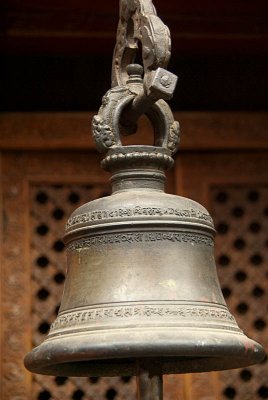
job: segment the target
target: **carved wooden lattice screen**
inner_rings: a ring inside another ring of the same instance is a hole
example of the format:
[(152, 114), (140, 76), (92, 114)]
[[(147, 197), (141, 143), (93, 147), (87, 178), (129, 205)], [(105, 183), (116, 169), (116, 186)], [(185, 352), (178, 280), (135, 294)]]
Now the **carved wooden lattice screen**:
[[(268, 260), (268, 242), (267, 238), (268, 226), (268, 187), (263, 186), (235, 185), (222, 185), (211, 190), (211, 209), (218, 234), (216, 240), (216, 252), (219, 278), (228, 307), (235, 316), (238, 323), (243, 329), (247, 335), (253, 338), (267, 348), (268, 344), (267, 329), (267, 316), (268, 294), (267, 288), (268, 272), (267, 264)], [(243, 369), (231, 371), (225, 371), (220, 374), (223, 399), (251, 400), (268, 399), (268, 362)]]
[[(268, 272), (265, 265), (268, 244), (265, 236), (268, 226), (268, 208), (266, 202), (268, 194), (268, 188), (262, 187), (258, 189), (247, 187), (222, 186), (211, 191), (212, 211), (218, 234), (216, 241), (216, 255), (220, 281), (230, 310), (236, 315), (238, 323), (243, 327), (249, 336), (264, 344), (267, 339), (265, 336), (267, 295), (265, 281), (268, 277)], [(107, 194), (108, 188), (103, 185), (86, 186), (56, 185), (45, 186), (32, 186), (31, 191), (32, 266), (33, 326), (33, 346), (37, 345), (44, 340), (50, 325), (56, 317), (62, 293), (65, 273), (64, 247), (62, 239), (66, 219), (77, 206), (93, 199)], [(112, 378), (79, 378), (47, 377), (35, 375), (33, 387), (33, 399), (43, 400), (64, 398), (78, 400), (85, 398), (90, 399), (135, 399), (135, 383), (132, 377)], [(268, 398), (266, 379), (268, 373), (267, 364), (234, 371), (228, 371), (220, 373), (221, 383), (221, 398), (243, 400)]]
[[(62, 294), (65, 275), (66, 263), (62, 239), (64, 232), (66, 219), (76, 207), (89, 201), (108, 194), (109, 188), (104, 185), (95, 185), (90, 186), (82, 185), (44, 185), (31, 187), (31, 221), (32, 239), (31, 248), (32, 270), (32, 300), (33, 308), (32, 313), (33, 345), (35, 346), (41, 343), (48, 332), (50, 324), (54, 321), (58, 311)], [(111, 378), (81, 378), (47, 377), (35, 375), (33, 381), (33, 400), (47, 400), (52, 399), (57, 400), (66, 399), (75, 400), (90, 399), (94, 400), (135, 399), (135, 383), (131, 377)]]
[[(69, 379), (38, 376), (33, 377), (24, 369), (22, 360), (25, 354), (32, 347), (31, 336), (35, 345), (43, 339), (50, 323), (54, 318), (61, 297), (65, 268), (65, 258), (61, 240), (65, 222), (72, 210), (82, 203), (107, 193), (107, 183), (109, 178), (99, 167), (100, 158), (94, 151), (56, 151), (7, 151), (2, 157), (2, 300), (1, 308), (3, 324), (1, 324), (3, 346), (2, 369), (2, 382), (0, 386), (0, 399), (17, 400), (110, 399), (131, 398), (134, 394), (135, 382), (127, 379)], [(235, 152), (182, 153), (176, 165), (173, 190), (180, 194), (198, 201), (208, 207), (212, 213), (219, 232), (216, 249), (219, 275), (230, 310), (248, 335), (267, 346), (267, 236), (267, 204), (268, 189), (264, 185), (267, 180), (267, 151)], [(206, 400), (247, 399), (258, 400), (267, 398), (267, 363), (258, 366), (220, 373), (187, 375), (183, 377), (171, 376), (165, 379), (165, 400)]]

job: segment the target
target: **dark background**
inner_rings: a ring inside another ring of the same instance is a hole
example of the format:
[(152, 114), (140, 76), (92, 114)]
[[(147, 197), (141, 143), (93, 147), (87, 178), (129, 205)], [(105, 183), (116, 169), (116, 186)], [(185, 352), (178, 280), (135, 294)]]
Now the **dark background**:
[[(46, 1), (40, 2), (32, 0), (24, 1), (9, 0), (2, 4), (0, 46), (1, 56), (0, 71), (2, 79), (0, 103), (1, 111), (60, 111), (95, 110), (99, 108), (102, 95), (109, 89), (112, 56), (118, 19), (118, 0), (106, 0), (93, 5), (90, 0)], [(268, 103), (268, 1), (202, 1), (159, 0), (154, 2), (157, 8), (158, 14), (171, 30), (173, 50), (169, 69), (180, 77), (174, 98), (171, 103), (174, 110), (267, 110)]]

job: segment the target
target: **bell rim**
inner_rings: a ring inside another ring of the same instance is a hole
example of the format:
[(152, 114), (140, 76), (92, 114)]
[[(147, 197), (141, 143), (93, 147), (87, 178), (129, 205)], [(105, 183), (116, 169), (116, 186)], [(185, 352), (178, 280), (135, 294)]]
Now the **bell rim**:
[(130, 329), (126, 328), (94, 334), (87, 332), (71, 335), (63, 335), (51, 339), (47, 339), (40, 345), (27, 354), (24, 361), (27, 369), (34, 373), (59, 376), (103, 376), (136, 375), (136, 359), (143, 358), (160, 358), (163, 366), (163, 374), (172, 374), (217, 371), (245, 367), (261, 362), (265, 358), (265, 353), (261, 345), (250, 339), (242, 333), (237, 333), (215, 329), (211, 330), (201, 329), (183, 330), (179, 328), (172, 329), (169, 333), (162, 329)]

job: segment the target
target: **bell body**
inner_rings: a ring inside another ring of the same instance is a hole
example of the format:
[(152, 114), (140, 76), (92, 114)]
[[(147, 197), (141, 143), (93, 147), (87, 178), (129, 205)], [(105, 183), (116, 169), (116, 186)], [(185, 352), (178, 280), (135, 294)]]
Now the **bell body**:
[(241, 367), (260, 361), (264, 356), (262, 347), (245, 336), (228, 310), (219, 286), (214, 258), (214, 229), (213, 222), (206, 209), (194, 201), (181, 197), (163, 193), (164, 173), (150, 157), (152, 161), (144, 160), (139, 168), (129, 163), (122, 169), (119, 161), (114, 158), (113, 177), (113, 194), (86, 204), (76, 210), (68, 220), (65, 238), (67, 249), (67, 276), (59, 315), (52, 325), (48, 336), (43, 343), (26, 356), (25, 364), (31, 371), (44, 374), (71, 376), (93, 376), (136, 375), (136, 358), (160, 358), (163, 373), (178, 373), (217, 370)]

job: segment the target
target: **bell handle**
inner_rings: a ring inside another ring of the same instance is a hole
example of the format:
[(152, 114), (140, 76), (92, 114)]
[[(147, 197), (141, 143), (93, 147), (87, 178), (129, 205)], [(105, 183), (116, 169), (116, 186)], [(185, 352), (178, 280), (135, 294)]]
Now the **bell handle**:
[[(135, 95), (129, 91), (127, 87), (125, 88), (115, 88), (107, 92), (103, 99), (102, 105), (97, 115), (94, 116), (92, 122), (92, 130), (94, 141), (99, 152), (103, 153), (114, 148), (123, 147), (120, 136), (121, 132), (121, 117), (126, 107), (132, 102), (135, 97)], [(149, 109), (144, 112), (151, 122), (154, 130), (155, 146), (161, 148), (166, 149), (169, 155), (174, 155), (178, 149), (180, 138), (180, 128), (179, 123), (175, 121), (171, 110), (169, 106), (164, 100), (160, 99), (152, 105)], [(134, 123), (132, 119), (130, 123)]]

